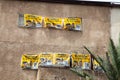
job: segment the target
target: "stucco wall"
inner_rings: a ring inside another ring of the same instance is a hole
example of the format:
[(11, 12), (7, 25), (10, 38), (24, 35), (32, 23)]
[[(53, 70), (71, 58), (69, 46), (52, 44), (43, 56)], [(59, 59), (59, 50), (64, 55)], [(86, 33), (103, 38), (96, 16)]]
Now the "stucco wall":
[[(37, 53), (45, 51), (46, 53), (47, 51), (54, 52), (64, 52), (77, 51), (84, 52), (82, 46), (85, 45), (92, 49), (93, 51), (98, 52), (100, 54), (104, 53), (104, 47), (105, 49), (108, 42), (108, 39), (110, 35), (110, 10), (108, 7), (88, 6), (79, 5), (65, 4), (45, 3), (40, 2), (14, 1), (0, 1), (0, 79), (3, 80), (36, 80), (36, 77), (37, 71), (28, 70), (22, 70), (20, 67), (20, 59), (22, 54), (27, 53)], [(43, 16), (58, 17), (82, 17), (83, 25), (83, 31), (81, 32), (76, 32), (59, 30), (43, 29), (28, 29), (18, 28), (18, 13), (27, 13), (39, 15)]]

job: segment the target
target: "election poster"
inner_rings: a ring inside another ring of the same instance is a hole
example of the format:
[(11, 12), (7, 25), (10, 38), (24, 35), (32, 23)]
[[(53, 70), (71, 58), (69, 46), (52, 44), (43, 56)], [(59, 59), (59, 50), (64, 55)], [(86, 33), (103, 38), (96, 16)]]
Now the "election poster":
[(55, 66), (64, 67), (69, 67), (70, 65), (70, 54), (68, 53), (55, 53), (54, 56), (54, 64)]
[(83, 54), (82, 57), (83, 67), (81, 68), (86, 69), (90, 69), (91, 67), (91, 58), (90, 54)]
[(102, 69), (99, 64), (94, 58), (93, 61), (93, 70), (96, 71), (102, 71)]
[(79, 67), (81, 70), (83, 65), (82, 60), (82, 54), (80, 53), (72, 53), (72, 67), (76, 67), (75, 68)]
[(72, 67), (82, 69), (90, 69), (90, 67), (91, 65), (90, 66), (91, 60), (90, 54), (86, 54), (78, 53), (72, 53)]
[(40, 53), (39, 56), (39, 66), (52, 66), (53, 64), (53, 53), (49, 52), (43, 52), (45, 53)]
[(35, 28), (42, 27), (42, 16), (35, 15), (29, 14), (24, 14), (24, 26), (26, 27)]
[(44, 20), (44, 27), (47, 28), (62, 29), (63, 23), (62, 19), (63, 20), (62, 18), (50, 17), (45, 17)]
[(21, 58), (21, 67), (24, 69), (38, 69), (38, 65), (39, 55), (35, 54), (23, 54)]
[(82, 27), (82, 18), (76, 17), (67, 17), (69, 18), (64, 18), (64, 29), (63, 27), (64, 30), (77, 31), (81, 31)]

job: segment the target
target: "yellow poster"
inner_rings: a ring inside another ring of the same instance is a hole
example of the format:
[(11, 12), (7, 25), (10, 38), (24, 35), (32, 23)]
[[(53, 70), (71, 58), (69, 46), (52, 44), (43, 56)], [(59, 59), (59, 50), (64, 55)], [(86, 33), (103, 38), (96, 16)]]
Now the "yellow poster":
[(44, 27), (49, 28), (62, 29), (62, 18), (57, 18), (49, 17), (45, 17), (44, 20)]
[(82, 20), (81, 18), (77, 17), (67, 17), (69, 18), (64, 18), (64, 29), (66, 30), (70, 30), (73, 31), (71, 30), (75, 31), (73, 30), (80, 31), (81, 30)]
[(96, 60), (93, 60), (93, 68), (95, 71), (102, 70), (102, 69), (99, 64)]
[(83, 64), (83, 67), (81, 68), (86, 69), (90, 69), (91, 65), (91, 58), (90, 54), (83, 54), (82, 58), (83, 56), (82, 60)]
[(21, 60), (21, 67), (24, 69), (38, 69), (38, 65), (39, 55), (35, 54), (23, 54)]
[(40, 53), (39, 56), (39, 65), (42, 66), (52, 66), (53, 64), (53, 53)]
[(72, 53), (72, 67), (74, 67), (82, 69), (90, 69), (90, 67), (91, 59), (89, 54), (76, 53)]
[(75, 54), (77, 53), (72, 53), (72, 67), (77, 67), (82, 68), (82, 54), (81, 53)]
[(29, 14), (24, 14), (24, 26), (27, 27), (35, 28), (42, 27), (42, 16), (35, 15)]
[(55, 53), (54, 56), (54, 65), (59, 66), (65, 66), (69, 67), (70, 65), (70, 54), (66, 53)]

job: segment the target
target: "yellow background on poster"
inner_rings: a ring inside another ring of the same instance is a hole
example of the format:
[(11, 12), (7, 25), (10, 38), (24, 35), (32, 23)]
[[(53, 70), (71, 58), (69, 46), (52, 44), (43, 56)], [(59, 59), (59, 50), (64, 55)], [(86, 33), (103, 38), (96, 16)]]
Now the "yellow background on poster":
[(62, 66), (60, 65), (65, 66), (70, 66), (70, 54), (66, 53), (55, 53), (54, 56), (54, 63), (55, 65), (59, 65)]
[(82, 57), (82, 61), (85, 62), (90, 62), (91, 58), (90, 59), (90, 54), (83, 54)]
[(42, 65), (53, 65), (53, 53), (40, 53), (39, 56), (39, 64)]
[(46, 27), (49, 28), (47, 27), (59, 28), (61, 29), (62, 27), (62, 18), (49, 17), (45, 17), (44, 20), (44, 27)]
[(69, 18), (64, 18), (64, 29), (74, 28), (75, 29), (77, 27), (81, 27), (82, 19), (83, 18), (75, 17), (67, 17)]
[(82, 55), (81, 53), (77, 53), (76, 55), (76, 53), (72, 53), (72, 67), (82, 66), (82, 58), (83, 60)]
[(100, 66), (98, 62), (95, 60), (93, 60), (93, 66)]
[(24, 68), (32, 68), (36, 67), (37, 69), (38, 65), (39, 55), (35, 54), (23, 54), (21, 60), (21, 67)]
[(83, 68), (85, 64), (85, 63), (89, 64), (89, 67), (91, 62), (91, 58), (90, 54), (86, 54), (78, 53), (72, 53), (72, 67), (82, 67)]
[(29, 24), (28, 21), (35, 24), (36, 27), (37, 24), (41, 24), (42, 26), (42, 16), (35, 15), (29, 14), (24, 14), (24, 24), (25, 26)]

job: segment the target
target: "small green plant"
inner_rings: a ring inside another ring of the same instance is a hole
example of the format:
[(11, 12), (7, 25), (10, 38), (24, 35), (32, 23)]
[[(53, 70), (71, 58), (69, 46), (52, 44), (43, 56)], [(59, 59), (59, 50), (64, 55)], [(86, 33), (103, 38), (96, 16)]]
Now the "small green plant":
[(78, 69), (74, 68), (69, 69), (74, 73), (81, 77), (85, 80), (94, 80), (94, 79), (93, 75), (92, 75), (88, 73), (83, 71), (83, 70), (78, 71), (76, 70)]
[(90, 51), (87, 47), (84, 47), (92, 56), (99, 64), (106, 75), (108, 80), (120, 80), (120, 36), (119, 39), (119, 43), (116, 47), (112, 39), (110, 39), (109, 48), (108, 47), (108, 52), (106, 52), (106, 57), (104, 58), (99, 57), (101, 56), (97, 56)]
[[(119, 38), (119, 42), (117, 46), (116, 47), (112, 39), (110, 39), (109, 48), (108, 47), (108, 52), (106, 52), (106, 57), (104, 58), (99, 57), (101, 56), (96, 55), (92, 52), (86, 47), (84, 45), (84, 47), (99, 64), (106, 76), (108, 80), (120, 80), (120, 35)], [(72, 71), (81, 77), (82, 77), (86, 80), (96, 80), (92, 77), (95, 75), (91, 74), (93, 75), (88, 74), (85, 72), (79, 72), (73, 69), (70, 70)]]

